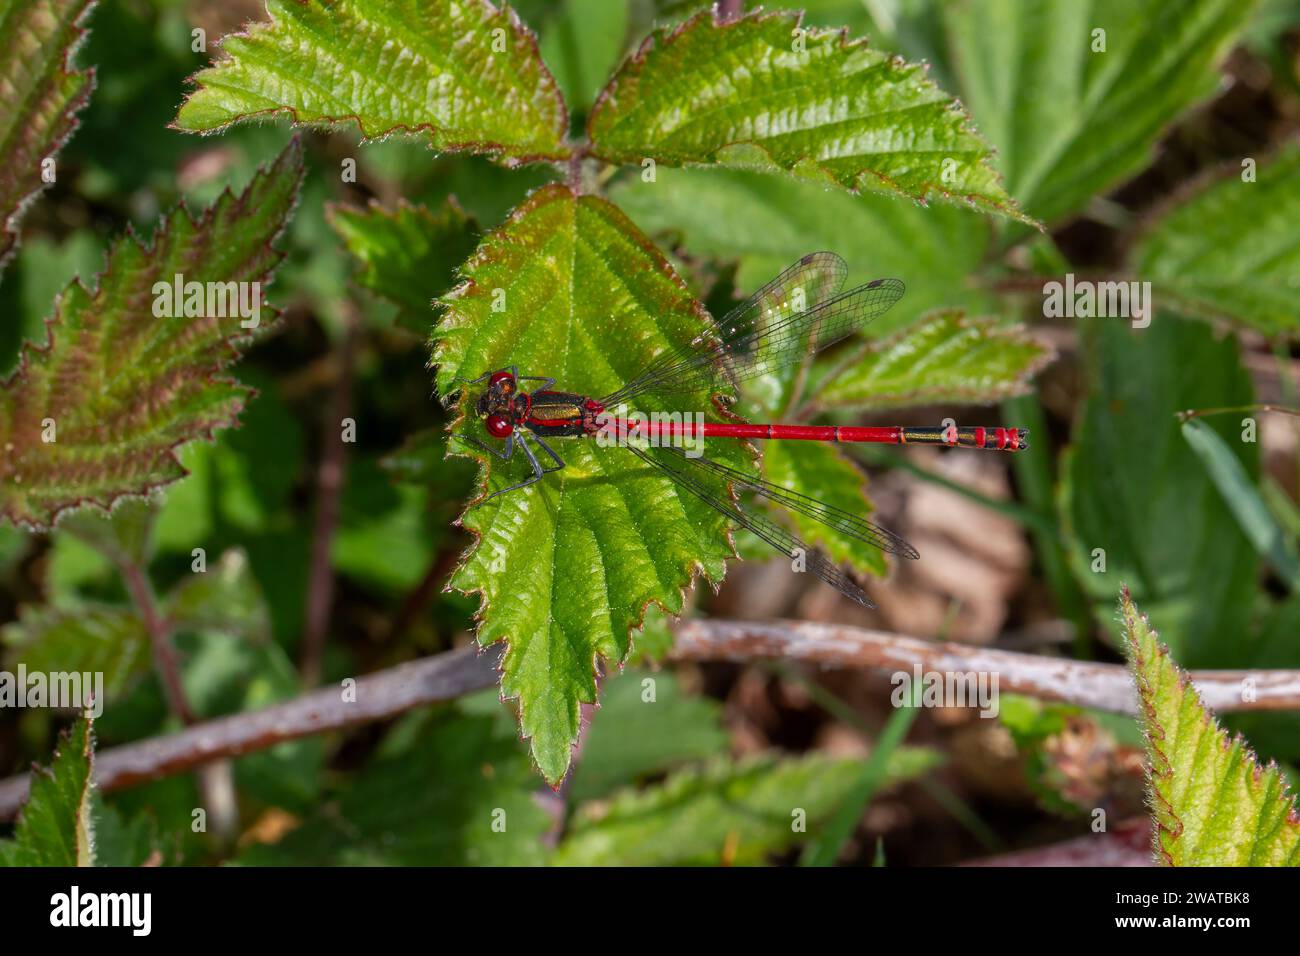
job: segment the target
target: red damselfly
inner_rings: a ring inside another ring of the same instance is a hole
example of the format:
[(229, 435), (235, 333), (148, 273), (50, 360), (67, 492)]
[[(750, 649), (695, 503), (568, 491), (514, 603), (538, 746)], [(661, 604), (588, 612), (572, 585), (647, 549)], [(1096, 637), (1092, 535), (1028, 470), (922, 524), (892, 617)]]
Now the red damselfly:
[[(736, 497), (746, 492), (816, 521), (840, 534), (902, 557), (917, 559), (918, 554), (903, 538), (860, 517), (754, 475), (687, 452), (678, 442), (714, 438), (941, 445), (1011, 451), (1025, 449), (1027, 429), (998, 427), (866, 427), (710, 422), (631, 420), (614, 416), (611, 411), (641, 397), (704, 392), (724, 402), (736, 385), (793, 364), (859, 330), (890, 308), (904, 293), (904, 284), (897, 279), (878, 279), (841, 293), (848, 267), (838, 255), (824, 252), (808, 254), (687, 344), (661, 352), (642, 373), (604, 397), (554, 390), (555, 378), (520, 374), (515, 366), (483, 374), (467, 384), (487, 383), (474, 407), (490, 437), (505, 442), (501, 450), (464, 435), (460, 439), (507, 461), (521, 448), (532, 468), (532, 475), (483, 499), (525, 488), (566, 465), (546, 439), (615, 434), (619, 444), (730, 519), (793, 559), (802, 557), (808, 570), (859, 604), (873, 606), (861, 588), (835, 563)], [(551, 463), (544, 466), (528, 442), (534, 442)], [(520, 383), (540, 383), (527, 391)]]

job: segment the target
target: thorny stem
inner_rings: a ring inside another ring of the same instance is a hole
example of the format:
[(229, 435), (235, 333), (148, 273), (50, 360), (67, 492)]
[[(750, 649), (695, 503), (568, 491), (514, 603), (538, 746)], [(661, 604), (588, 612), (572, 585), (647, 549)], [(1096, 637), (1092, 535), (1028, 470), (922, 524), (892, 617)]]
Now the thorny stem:
[(178, 658), (172, 640), (171, 625), (159, 610), (153, 589), (143, 569), (135, 561), (124, 561), (118, 566), (124, 583), (143, 622), (151, 644), (153, 660), (163, 685), (170, 709), (187, 725), (194, 724), (196, 718), (188, 703), (181, 678)]
[(339, 371), (333, 389), (323, 428), (324, 450), (317, 477), (317, 502), (311, 549), (300, 670), (303, 687), (314, 687), (320, 680), (330, 612), (333, 604), (334, 576), (331, 558), (332, 542), (339, 515), (339, 502), (347, 464), (347, 452), (342, 432), (342, 422), (351, 413), (355, 358), (360, 330), (360, 318), (351, 302), (344, 305), (344, 334), (338, 349)]
[[(678, 625), (672, 659), (751, 661), (771, 659), (835, 667), (895, 670), (983, 671), (999, 674), (999, 689), (1116, 712), (1136, 713), (1136, 694), (1126, 667), (922, 640), (853, 627), (797, 622), (762, 623), (720, 620), (693, 620)], [(379, 671), (357, 679), (355, 700), (345, 699), (336, 687), (326, 687), (273, 706), (206, 721), (173, 734), (107, 749), (95, 757), (96, 784), (107, 791), (138, 785), (212, 761), (270, 748), (277, 743), (390, 718), (418, 706), (449, 700), (496, 685), (503, 648), (497, 644), (477, 654), (475, 648), (464, 648)], [(1254, 710), (1300, 710), (1300, 670), (1221, 671), (1192, 671), (1190, 675), (1207, 706), (1219, 712)], [(0, 819), (13, 817), (27, 795), (27, 774), (0, 781)], [(1256, 691), (1253, 700), (1242, 700), (1242, 680), (1251, 677)]]

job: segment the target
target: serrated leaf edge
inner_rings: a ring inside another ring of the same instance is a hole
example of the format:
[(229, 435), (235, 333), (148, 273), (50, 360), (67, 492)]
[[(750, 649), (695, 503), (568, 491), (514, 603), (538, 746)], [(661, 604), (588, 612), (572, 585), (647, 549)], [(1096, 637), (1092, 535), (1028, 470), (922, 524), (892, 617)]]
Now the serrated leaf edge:
[[(63, 76), (81, 75), (86, 79), (83, 88), (69, 100), (66, 110), (61, 113), (60, 120), (67, 123), (67, 129), (62, 136), (56, 136), (38, 160), (38, 166), (59, 153), (80, 126), (79, 114), (90, 101), (97, 84), (96, 69), (92, 66), (80, 71), (73, 67), (72, 60), (85, 41), (89, 31), (84, 25), (99, 0), (83, 0), (82, 7), (72, 20), (73, 41), (64, 52), (63, 62), (60, 69)], [(19, 198), (12, 213), (0, 225), (0, 273), (16, 252), (20, 243), (22, 218), (38, 197), (50, 184), (39, 178), (33, 189)]]
[[(541, 153), (518, 156), (507, 155), (508, 144), (473, 139), (429, 148), (439, 153), (464, 153), (488, 156), (508, 169), (532, 163), (566, 161), (574, 155), (574, 147), (566, 141), (570, 119), (567, 106), (556, 80), (542, 57), (537, 36), (512, 7), (504, 3), (499, 8), (488, 0), (468, 0), (478, 3), (493, 15), (506, 14), (511, 27), (517, 35), (529, 43), (540, 67), (543, 85), (548, 82), (558, 104), (560, 120), (556, 132), (566, 148), (553, 154)], [(398, 124), (383, 130), (367, 132), (359, 115), (349, 114), (333, 118), (308, 121), (300, 120), (296, 109), (288, 106), (276, 106), (239, 115), (227, 122), (205, 130), (194, 130), (178, 125), (175, 118), (168, 122), (167, 127), (181, 132), (206, 136), (222, 133), (236, 124), (258, 118), (272, 118), (283, 115), (288, 116), (292, 127), (327, 130), (354, 125), (363, 143), (382, 142), (396, 134), (420, 135), (439, 132), (439, 127), (431, 123), (423, 123), (412, 126)], [(249, 22), (243, 30), (224, 35), (212, 44), (219, 49), (228, 37), (252, 40), (251, 31), (276, 23), (268, 7), (267, 20)], [(197, 78), (206, 71), (219, 68), (216, 62), (190, 75), (185, 82), (196, 87), (185, 95), (177, 114), (203, 89)]]
[[(588, 114), (586, 132), (590, 145), (587, 155), (617, 165), (616, 161), (604, 158), (592, 128), (593, 120), (605, 105), (625, 69), (642, 66), (658, 41), (667, 47), (708, 16), (714, 29), (729, 29), (745, 23), (788, 19), (796, 30), (802, 29), (809, 39), (825, 39), (839, 34), (839, 49), (871, 48), (867, 37), (849, 39), (849, 27), (835, 28), (803, 27), (805, 11), (755, 11), (744, 16), (723, 20), (716, 4), (673, 26), (658, 28), (647, 35), (635, 51), (624, 58), (594, 102)], [(998, 151), (984, 140), (959, 98), (951, 97), (946, 111), (959, 117), (961, 131), (978, 138), (989, 149), (979, 163), (990, 171), (1008, 199), (1006, 206), (975, 195), (952, 192), (933, 182), (923, 182), (920, 197), (902, 188), (886, 175), (872, 170), (864, 170), (856, 175), (854, 187), (845, 190), (856, 195), (861, 193), (863, 183), (874, 179), (882, 183), (898, 198), (909, 197), (920, 206), (927, 206), (929, 195), (938, 195), (955, 203), (989, 211), (1029, 225), (1044, 233), (1047, 227), (1021, 210), (1017, 201), (1006, 190), (1002, 173), (988, 162)], [(840, 189), (846, 188), (811, 157), (806, 157), (792, 167), (784, 167), (759, 141), (743, 140), (723, 146), (721, 150), (742, 146), (753, 149), (763, 156), (772, 167), (796, 178), (813, 178)], [(915, 64), (927, 75), (923, 82), (938, 88), (928, 77), (930, 63)], [(893, 65), (909, 65), (901, 55), (893, 55)], [(691, 168), (711, 168), (719, 164), (690, 163)]]
[[(473, 255), (457, 270), (460, 281), (433, 302), (445, 311), (444, 319), (451, 319), (455, 302), (470, 295), (476, 286), (470, 273), (489, 261), (488, 246), (491, 235), (507, 230), (535, 209), (553, 200), (553, 196), (563, 194), (577, 201), (585, 197), (562, 183), (549, 183), (537, 188), (522, 201), (498, 227), (484, 237)], [(490, 611), (490, 603), (483, 587), (460, 589), (450, 584), (478, 549), (482, 534), (463, 525), (464, 515), (487, 495), (490, 464), (485, 457), (456, 449), (449, 439), (444, 457), (462, 457), (477, 461), (480, 466), (476, 480), (478, 492), (454, 523), (471, 535), (472, 541), (461, 554), (442, 589), (443, 593), (459, 593), (468, 597), (477, 595), (481, 602), (471, 617), (477, 626)], [(676, 621), (680, 619), (656, 597), (643, 602), (633, 623), (629, 625), (627, 648), (621, 660), (608, 662), (621, 671), (632, 654), (635, 634), (644, 628), (646, 613), (651, 605), (657, 605), (669, 620)], [(682, 567), (688, 576), (688, 584), (677, 589), (679, 602), (684, 609), (687, 605), (687, 595), (693, 591), (698, 580), (704, 580), (717, 594), (723, 579), (711, 580), (702, 562), (695, 560)], [(675, 283), (690, 296), (693, 310), (706, 329), (712, 319), (669, 262), (668, 273)], [(504, 647), (496, 667), (499, 687), (511, 649), (511, 637), (503, 636), (486, 645), (476, 642), (480, 656), (495, 644)], [(445, 346), (440, 334), (444, 327), (440, 320), (431, 333), (431, 356), (426, 368), (436, 369)], [(446, 425), (445, 431), (449, 438), (466, 419), (466, 402), (463, 393), (457, 407), (457, 417)], [(573, 758), (580, 741), (580, 735), (570, 745), (568, 766), (561, 778), (547, 783), (557, 792), (573, 768)], [(525, 708), (519, 694), (509, 697), (501, 694), (501, 703), (518, 700), (520, 740), (525, 743), (530, 739), (522, 733)], [(646, 250), (662, 258), (662, 252), (637, 229), (631, 236)], [(601, 676), (599, 653), (593, 653), (591, 662), (593, 681), (598, 689)], [(737, 558), (733, 530), (727, 529), (725, 537), (732, 559)], [(593, 700), (578, 700), (578, 707), (587, 704), (599, 707), (598, 693)], [(441, 397), (444, 407), (451, 408), (453, 391)], [(545, 777), (529, 746), (529, 755), (535, 769)]]
[(1249, 765), (1249, 781), (1262, 806), (1270, 795), (1258, 787), (1265, 775), (1272, 775), (1279, 784), (1278, 797), (1288, 809), (1282, 823), (1300, 828), (1300, 809), (1277, 764), (1272, 760), (1262, 766), (1253, 750), (1239, 733), (1229, 737), (1228, 731), (1220, 726), (1187, 673), (1171, 659), (1167, 645), (1161, 642), (1147, 615), (1138, 612), (1127, 585), (1122, 585), (1120, 599), (1120, 615), (1129, 649), (1129, 667), (1133, 674), (1143, 718), (1143, 732), (1149, 754), (1147, 795), (1155, 825), (1152, 829), (1152, 850), (1157, 859), (1167, 866), (1177, 865), (1165, 847), (1165, 837), (1172, 841), (1180, 838), (1185, 826), (1157, 785), (1157, 780), (1172, 780), (1174, 773), (1171, 762), (1160, 746), (1167, 736), (1157, 717), (1153, 697), (1155, 692), (1145, 672), (1148, 666), (1135, 635), (1139, 625), (1149, 632), (1158, 656), (1166, 659), (1176, 673), (1179, 692), (1191, 695), (1198, 709), (1202, 725), (1210, 730), (1215, 742), (1224, 753), (1237, 746), (1241, 758)]
[[(870, 355), (886, 351), (905, 340), (923, 326), (949, 317), (954, 318), (958, 329), (988, 332), (990, 338), (1011, 339), (1014, 335), (1019, 343), (1036, 346), (1043, 351), (1008, 386), (1008, 391), (994, 393), (963, 387), (953, 389), (951, 394), (959, 396), (951, 402), (980, 404), (1028, 393), (1030, 380), (1059, 357), (1059, 350), (1050, 341), (1033, 335), (1028, 327), (1020, 323), (1011, 326), (999, 325), (997, 316), (970, 316), (961, 308), (941, 307), (927, 311), (910, 324), (882, 338), (865, 342), (857, 355), (845, 365), (850, 369)], [(918, 389), (900, 393), (889, 401), (889, 407), (902, 407), (917, 400), (928, 401), (925, 391)], [(861, 407), (880, 407), (867, 402), (830, 402), (828, 406), (838, 409), (853, 409)]]
[[(300, 188), (305, 175), (300, 137), (295, 136), (277, 158), (269, 164), (262, 165), (238, 197), (228, 185), (197, 219), (183, 199), (169, 212), (160, 216), (158, 225), (146, 244), (129, 223), (124, 233), (111, 243), (105, 256), (104, 268), (96, 273), (89, 289), (76, 276), (56, 298), (54, 311), (44, 320), (45, 343), (25, 342), (15, 366), (8, 376), (0, 379), (0, 392), (21, 385), (33, 353), (50, 354), (60, 318), (58, 306), (67, 290), (76, 285), (91, 299), (99, 289), (101, 280), (112, 268), (114, 257), (124, 244), (131, 242), (146, 256), (152, 255), (168, 234), (172, 215), (184, 215), (194, 229), (201, 230), (209, 225), (219, 207), (227, 201), (239, 201), (256, 186), (260, 178), (282, 171), (281, 164), (296, 171), (297, 182), (293, 190), (293, 198), (279, 227), (261, 246), (273, 256), (263, 284), (268, 288), (273, 284), (275, 273), (287, 254), (273, 247), (292, 219), (300, 198)], [(197, 434), (174, 442), (167, 449), (169, 457), (179, 471), (177, 477), (148, 482), (140, 488), (108, 495), (104, 498), (83, 497), (55, 510), (47, 523), (14, 516), (0, 508), (0, 516), (17, 526), (36, 532), (46, 531), (58, 525), (65, 514), (86, 506), (93, 506), (110, 515), (119, 501), (129, 498), (148, 499), (161, 488), (191, 474), (180, 461), (177, 453), (181, 447), (198, 440), (213, 441), (218, 431), (237, 425), (242, 404), (227, 418), (215, 421), (200, 429)], [(279, 319), (280, 311), (268, 303), (271, 318), (256, 332), (222, 338), (222, 345), (227, 357), (206, 380), (208, 384), (238, 386), (246, 398), (256, 397), (256, 390), (218, 372), (234, 364), (243, 354), (240, 347), (265, 333)]]

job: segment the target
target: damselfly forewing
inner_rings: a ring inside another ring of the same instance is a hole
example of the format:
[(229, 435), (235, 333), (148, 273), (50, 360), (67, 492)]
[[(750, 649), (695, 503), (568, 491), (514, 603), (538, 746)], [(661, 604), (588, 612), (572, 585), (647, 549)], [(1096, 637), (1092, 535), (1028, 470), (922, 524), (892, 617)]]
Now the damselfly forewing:
[[(855, 333), (893, 306), (906, 290), (899, 279), (878, 279), (842, 292), (848, 269), (843, 259), (831, 252), (808, 254), (686, 344), (662, 351), (643, 371), (614, 392), (599, 398), (582, 393), (555, 390), (555, 378), (520, 374), (516, 366), (486, 373), (467, 384), (487, 383), (474, 405), (489, 437), (505, 443), (498, 449), (468, 435), (459, 438), (508, 462), (520, 448), (533, 469), (530, 477), (486, 496), (482, 501), (529, 486), (566, 465), (546, 439), (615, 434), (618, 444), (735, 523), (793, 559), (802, 557), (809, 571), (859, 604), (873, 606), (861, 588), (835, 563), (741, 499), (737, 494), (745, 492), (822, 524), (839, 534), (901, 557), (916, 559), (919, 554), (901, 537), (851, 513), (702, 456), (688, 455), (682, 441), (713, 438), (936, 445), (1014, 451), (1026, 448), (1027, 429), (999, 427), (825, 426), (692, 422), (669, 416), (667, 420), (619, 418), (610, 411), (641, 397), (703, 392), (725, 401), (738, 384), (787, 367)], [(549, 463), (544, 465), (529, 443), (535, 443)]]

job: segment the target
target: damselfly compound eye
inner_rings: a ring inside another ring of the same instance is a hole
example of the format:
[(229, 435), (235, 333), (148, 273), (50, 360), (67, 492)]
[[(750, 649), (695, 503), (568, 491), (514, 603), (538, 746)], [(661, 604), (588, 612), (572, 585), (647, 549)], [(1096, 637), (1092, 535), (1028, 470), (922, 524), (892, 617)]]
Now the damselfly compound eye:
[(485, 427), (490, 436), (497, 438), (505, 438), (511, 434), (513, 427), (508, 419), (504, 416), (497, 414), (490, 414), (485, 420)]
[(496, 385), (501, 382), (509, 381), (513, 382), (514, 376), (510, 371), (502, 370), (492, 374), (489, 380), (489, 385)]

